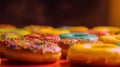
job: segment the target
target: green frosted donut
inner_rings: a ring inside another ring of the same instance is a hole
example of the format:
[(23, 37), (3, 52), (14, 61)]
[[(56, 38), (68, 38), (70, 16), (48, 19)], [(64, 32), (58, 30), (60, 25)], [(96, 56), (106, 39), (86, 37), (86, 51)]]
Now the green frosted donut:
[(97, 41), (98, 39), (98, 37), (93, 34), (89, 34), (81, 33), (69, 33), (67, 34), (61, 34), (59, 35), (61, 39), (65, 39), (66, 38), (73, 39), (71, 38), (76, 39), (84, 39), (92, 41)]

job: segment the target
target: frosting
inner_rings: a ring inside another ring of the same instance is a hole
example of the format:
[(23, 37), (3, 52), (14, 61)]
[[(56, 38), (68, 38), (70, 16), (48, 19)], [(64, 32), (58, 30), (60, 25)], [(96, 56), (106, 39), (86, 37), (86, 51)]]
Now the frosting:
[(31, 51), (36, 52), (42, 52), (43, 53), (50, 52), (54, 53), (55, 52), (60, 52), (61, 49), (59, 47), (57, 43), (59, 42), (57, 41), (61, 41), (60, 40), (59, 36), (50, 34), (30, 34), (26, 35), (20, 38), (8, 38), (10, 39), (6, 38), (7, 39), (3, 40), (0, 41), (1, 45), (6, 47), (10, 49), (17, 50)]
[(110, 35), (108, 36), (102, 36), (98, 39), (101, 41), (105, 43), (106, 43), (119, 44), (120, 42), (120, 35)]
[(98, 37), (93, 34), (89, 34), (81, 33), (72, 33), (68, 34), (61, 34), (59, 35), (61, 39), (69, 38), (69, 39), (73, 38), (74, 39), (84, 39), (92, 41), (97, 41), (98, 39)]
[(119, 27), (109, 26), (98, 26), (93, 28), (92, 29), (92, 30), (97, 31), (110, 32), (108, 33), (113, 34), (120, 31), (120, 28)]
[(27, 34), (29, 35), (25, 35), (24, 38), (39, 38), (40, 40), (44, 40), (50, 42), (58, 43), (60, 41), (60, 37), (58, 35), (50, 34)]
[(100, 31), (88, 30), (90, 31), (86, 31), (83, 33), (90, 34), (95, 34), (97, 36), (110, 35), (108, 32), (104, 31)]
[(70, 46), (74, 44), (92, 44), (95, 43), (93, 44), (97, 43), (101, 43), (102, 45), (102, 42), (98, 41), (90, 41), (83, 39), (62, 39), (59, 43), (59, 45), (62, 45), (60, 46), (65, 45)]
[(22, 38), (14, 38), (10, 39), (1, 40), (1, 42), (0, 42), (2, 46), (4, 46), (10, 49), (17, 50), (24, 50), (28, 51), (39, 52), (39, 51), (43, 53), (50, 52), (54, 53), (55, 52), (60, 52), (60, 49), (57, 45), (57, 44), (50, 42), (49, 42), (35, 38), (28, 38), (30, 39)]
[(26, 30), (17, 28), (18, 29), (14, 29), (13, 32), (21, 35), (21, 36), (25, 35), (30, 34), (30, 32)]

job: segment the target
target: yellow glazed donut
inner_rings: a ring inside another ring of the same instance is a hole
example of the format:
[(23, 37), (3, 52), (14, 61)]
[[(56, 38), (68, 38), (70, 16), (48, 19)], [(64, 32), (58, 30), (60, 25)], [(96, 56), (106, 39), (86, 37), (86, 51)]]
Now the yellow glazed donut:
[(24, 29), (25, 29), (32, 32), (33, 33), (39, 33), (40, 30), (43, 30), (48, 31), (53, 29), (53, 27), (52, 26), (48, 26), (36, 25), (28, 25), (30, 26), (25, 26)]
[(94, 27), (92, 30), (100, 32), (100, 31), (103, 32), (110, 32), (108, 33), (113, 34), (120, 31), (120, 28), (119, 27), (109, 26), (96, 26), (98, 27)]
[(120, 43), (120, 35), (109, 35), (107, 36), (102, 36), (98, 39), (101, 41), (105, 43), (109, 43), (116, 44)]
[(93, 44), (89, 45), (81, 44), (76, 44), (72, 46), (71, 46), (69, 50), (68, 49), (68, 54), (67, 59), (68, 59), (70, 63), (75, 64), (81, 64), (94, 65), (98, 65), (102, 66), (106, 65), (104, 66), (108, 65), (106, 66), (116, 65), (120, 65), (120, 47), (113, 44)]
[(88, 31), (88, 28), (84, 26), (74, 26), (67, 29), (71, 32), (83, 32)]
[(39, 30), (39, 33), (44, 33), (55, 34), (60, 35), (58, 34), (70, 33), (68, 30), (62, 30), (58, 29), (48, 30), (43, 29)]

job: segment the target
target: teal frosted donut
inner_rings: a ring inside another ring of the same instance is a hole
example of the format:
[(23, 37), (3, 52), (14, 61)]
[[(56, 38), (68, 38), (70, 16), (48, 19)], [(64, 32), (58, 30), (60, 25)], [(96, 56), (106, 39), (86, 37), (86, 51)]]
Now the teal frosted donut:
[(91, 41), (97, 41), (98, 39), (98, 37), (96, 35), (92, 34), (79, 33), (69, 33), (67, 34), (61, 34), (59, 35), (61, 39), (66, 39), (64, 38), (73, 39), (71, 38), (76, 39), (85, 39)]

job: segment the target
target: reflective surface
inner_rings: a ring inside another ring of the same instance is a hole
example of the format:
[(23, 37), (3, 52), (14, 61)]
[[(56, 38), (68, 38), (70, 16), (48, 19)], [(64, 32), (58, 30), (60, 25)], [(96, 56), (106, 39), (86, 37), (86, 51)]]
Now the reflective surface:
[(17, 62), (9, 61), (8, 59), (2, 58), (2, 64), (1, 62), (0, 67), (120, 67), (120, 66), (100, 66), (86, 65), (71, 65), (67, 60), (63, 59), (61, 59), (61, 60), (54, 63), (42, 64), (37, 64), (29, 63)]

